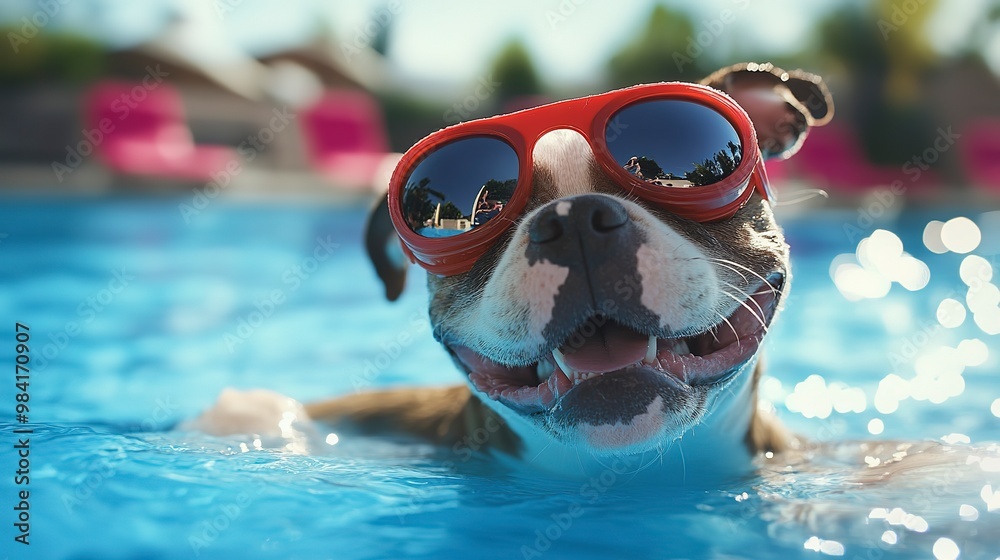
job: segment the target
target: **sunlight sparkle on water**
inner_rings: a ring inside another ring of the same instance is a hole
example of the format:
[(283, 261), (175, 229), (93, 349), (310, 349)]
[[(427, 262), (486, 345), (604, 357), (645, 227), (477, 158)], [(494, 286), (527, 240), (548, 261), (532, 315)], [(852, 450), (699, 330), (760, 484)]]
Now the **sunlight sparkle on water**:
[(930, 280), (930, 270), (927, 265), (904, 251), (902, 242), (897, 235), (887, 230), (877, 229), (868, 237), (861, 240), (857, 246), (854, 260), (848, 254), (838, 255), (831, 263), (830, 272), (835, 284), (844, 297), (852, 301), (863, 299), (877, 299), (887, 295), (893, 281), (910, 291), (916, 291), (924, 288)]
[(964, 361), (966, 366), (978, 366), (983, 364), (989, 359), (989, 348), (981, 339), (964, 339), (957, 345), (957, 351)]
[(940, 404), (951, 398), (961, 395), (965, 389), (965, 381), (962, 375), (965, 368), (961, 357), (956, 349), (945, 346), (941, 346), (928, 353), (921, 356), (915, 361), (916, 376), (910, 380), (910, 389), (911, 397), (916, 400), (927, 400), (935, 404)]
[(880, 435), (884, 430), (884, 424), (882, 420), (878, 418), (873, 418), (875, 419), (870, 420), (867, 426), (868, 432), (874, 435)]
[(862, 413), (867, 407), (867, 399), (863, 389), (849, 386), (841, 382), (834, 382), (828, 385), (823, 377), (814, 374), (796, 385), (792, 393), (785, 398), (785, 406), (792, 412), (800, 413), (807, 418), (827, 418), (834, 410), (839, 413)]
[(875, 508), (870, 511), (869, 515), (869, 519), (884, 519), (890, 526), (902, 526), (911, 531), (921, 533), (925, 532), (930, 528), (927, 522), (923, 517), (908, 513), (901, 508), (896, 507), (891, 510), (884, 508)]
[(966, 296), (966, 301), (971, 311), (976, 314), (989, 312), (1000, 303), (1000, 289), (995, 284), (987, 282), (983, 282), (974, 287), (970, 287)]
[(960, 555), (960, 550), (957, 544), (952, 540), (943, 536), (937, 540), (933, 546), (933, 555), (939, 560), (955, 560)]
[(965, 306), (955, 299), (949, 298), (945, 298), (939, 304), (936, 313), (937, 320), (943, 326), (947, 328), (957, 328), (965, 321), (966, 315), (966, 311)]
[(891, 414), (898, 410), (899, 402), (910, 397), (910, 383), (894, 373), (890, 373), (883, 378), (879, 383), (874, 399), (874, 405), (877, 411), (883, 414)]
[(967, 464), (978, 464), (981, 470), (988, 472), (1000, 472), (1000, 457), (981, 457), (977, 455), (970, 455), (967, 460)]
[(855, 263), (848, 263), (838, 266), (834, 274), (833, 279), (835, 284), (845, 298), (852, 301), (863, 299), (877, 299), (887, 295), (891, 287), (891, 282), (875, 272), (870, 271)]
[(979, 512), (974, 506), (967, 504), (962, 504), (959, 509), (959, 513), (960, 517), (963, 521), (976, 521), (979, 517)]
[(981, 499), (986, 503), (987, 511), (991, 512), (996, 510), (1000, 510), (1000, 490), (994, 492), (991, 484), (986, 484), (982, 489), (980, 495)]
[(995, 307), (990, 309), (980, 312), (974, 314), (974, 321), (976, 324), (984, 333), (992, 335), (1000, 334), (1000, 308)]
[(923, 243), (932, 253), (942, 254), (948, 251), (941, 239), (941, 232), (944, 222), (932, 220), (925, 227), (923, 233)]
[(952, 433), (940, 438), (943, 442), (954, 445), (955, 444), (971, 444), (971, 439), (968, 435), (959, 433)]
[(859, 263), (866, 269), (874, 270), (887, 277), (892, 274), (892, 265), (903, 255), (903, 243), (894, 233), (881, 229), (877, 229), (868, 237), (861, 240), (856, 249), (856, 255)]
[(946, 222), (941, 229), (941, 241), (947, 249), (953, 252), (963, 254), (971, 251), (978, 247), (981, 240), (981, 233), (978, 227), (973, 221), (966, 217), (956, 217)]
[(986, 259), (977, 255), (968, 255), (963, 260), (960, 266), (960, 277), (966, 285), (973, 286), (978, 282), (989, 282), (992, 278), (993, 274), (992, 267)]
[(996, 398), (992, 403), (990, 409), (992, 414), (996, 417), (1000, 418), (1000, 398)]
[(814, 551), (833, 556), (843, 556), (845, 552), (843, 544), (837, 541), (820, 539), (819, 537), (813, 536), (808, 539), (803, 545), (805, 549)]
[(893, 530), (888, 530), (883, 533), (881, 540), (888, 544), (896, 544), (897, 540), (897, 535)]

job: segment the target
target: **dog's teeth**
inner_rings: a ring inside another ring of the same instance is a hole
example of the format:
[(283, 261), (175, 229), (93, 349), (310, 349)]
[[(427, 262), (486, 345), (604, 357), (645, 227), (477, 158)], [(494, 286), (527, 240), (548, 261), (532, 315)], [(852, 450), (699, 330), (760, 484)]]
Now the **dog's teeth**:
[(690, 349), (686, 340), (682, 339), (677, 339), (679, 340), (674, 341), (672, 350), (674, 354), (682, 355), (691, 354)]
[(562, 352), (558, 349), (554, 349), (552, 353), (555, 363), (563, 372), (566, 376), (572, 380), (576, 372), (570, 368), (566, 365), (564, 356)]
[(540, 383), (545, 383), (552, 375), (555, 369), (555, 363), (548, 359), (540, 361), (537, 365), (536, 372)]
[(645, 356), (643, 362), (647, 364), (651, 364), (655, 362), (657, 353), (657, 339), (654, 335), (650, 335), (648, 340), (647, 351)]

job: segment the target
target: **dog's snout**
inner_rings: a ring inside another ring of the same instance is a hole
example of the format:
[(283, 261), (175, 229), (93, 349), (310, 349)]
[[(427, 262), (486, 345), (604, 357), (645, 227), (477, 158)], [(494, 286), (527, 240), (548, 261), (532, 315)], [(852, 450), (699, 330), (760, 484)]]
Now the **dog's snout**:
[(609, 235), (629, 223), (629, 216), (624, 206), (611, 197), (600, 195), (582, 195), (567, 199), (563, 199), (552, 203), (536, 215), (528, 230), (531, 243), (542, 244), (556, 242), (573, 231), (582, 238), (597, 235)]

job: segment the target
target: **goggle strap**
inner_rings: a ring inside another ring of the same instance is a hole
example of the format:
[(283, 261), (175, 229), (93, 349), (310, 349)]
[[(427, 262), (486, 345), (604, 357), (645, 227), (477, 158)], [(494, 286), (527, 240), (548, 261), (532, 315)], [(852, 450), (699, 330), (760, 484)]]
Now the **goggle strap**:
[(771, 188), (762, 154), (760, 155), (756, 166), (752, 176), (752, 180), (756, 181), (756, 187), (761, 196), (773, 206), (777, 203), (777, 197)]

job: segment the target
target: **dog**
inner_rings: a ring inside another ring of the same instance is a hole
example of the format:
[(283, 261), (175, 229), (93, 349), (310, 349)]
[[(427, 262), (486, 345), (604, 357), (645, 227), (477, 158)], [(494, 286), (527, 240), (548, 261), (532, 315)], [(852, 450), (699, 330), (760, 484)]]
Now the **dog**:
[[(474, 438), (501, 455), (560, 471), (613, 457), (639, 456), (698, 465), (697, 472), (739, 472), (749, 467), (753, 455), (790, 449), (801, 444), (767, 410), (758, 407), (756, 393), (761, 373), (758, 348), (786, 295), (790, 278), (787, 248), (765, 192), (754, 191), (738, 210), (723, 219), (696, 220), (649, 202), (621, 187), (622, 177), (598, 165), (592, 145), (578, 131), (556, 128), (538, 137), (531, 155), (531, 193), (520, 213), (467, 270), (448, 274), (428, 273), (429, 314), (434, 336), (444, 346), (465, 378), (464, 384), (438, 388), (399, 388), (360, 393), (306, 405), (301, 412), (316, 422), (350, 426), (365, 433), (410, 435), (444, 446), (457, 446)], [(799, 148), (811, 127), (826, 124), (834, 113), (830, 92), (821, 78), (805, 71), (785, 71), (770, 64), (746, 63), (720, 69), (701, 82), (742, 106), (756, 130), (757, 149), (762, 159), (790, 157)], [(404, 288), (407, 265), (387, 198), (375, 207), (367, 224), (366, 247), (389, 300), (396, 300)], [(644, 181), (680, 181), (634, 156), (623, 168)], [(232, 431), (216, 408), (202, 417), (213, 432)]]

